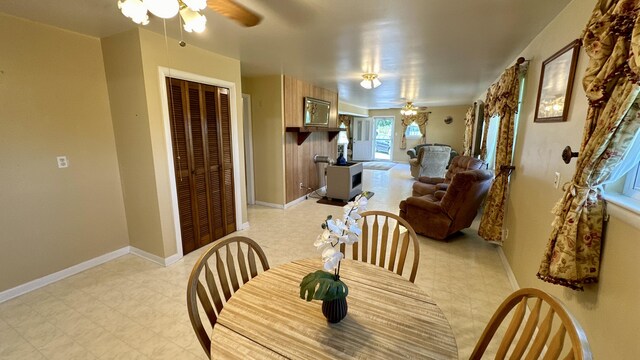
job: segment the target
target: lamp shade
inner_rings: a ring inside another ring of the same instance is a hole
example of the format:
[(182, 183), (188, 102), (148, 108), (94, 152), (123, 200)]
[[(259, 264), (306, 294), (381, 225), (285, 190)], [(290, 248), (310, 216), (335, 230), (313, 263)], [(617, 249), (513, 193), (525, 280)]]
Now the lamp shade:
[(207, 6), (207, 1), (205, 0), (182, 0), (185, 5), (189, 8), (194, 11), (204, 10)]
[(144, 0), (144, 4), (151, 13), (159, 17), (167, 19), (173, 17), (177, 15), (179, 11), (179, 2), (175, 0)]
[(180, 15), (182, 18), (184, 23), (184, 27), (185, 31), (190, 32), (195, 32), (200, 33), (205, 30), (206, 21), (207, 21), (205, 16), (198, 13), (198, 12), (194, 11), (187, 7), (180, 10)]
[(376, 88), (381, 85), (381, 81), (378, 79), (378, 75), (376, 74), (369, 73), (363, 75), (363, 79), (360, 84), (363, 88), (368, 89)]
[[(337, 144), (340, 145), (345, 145), (349, 143), (349, 140), (347, 136), (346, 131), (341, 131), (338, 133)], [(346, 127), (343, 122), (339, 127), (342, 129), (346, 129)]]
[(146, 25), (150, 22), (147, 13), (147, 9), (141, 0), (120, 0), (117, 4), (123, 15), (129, 18), (134, 22), (138, 24)]

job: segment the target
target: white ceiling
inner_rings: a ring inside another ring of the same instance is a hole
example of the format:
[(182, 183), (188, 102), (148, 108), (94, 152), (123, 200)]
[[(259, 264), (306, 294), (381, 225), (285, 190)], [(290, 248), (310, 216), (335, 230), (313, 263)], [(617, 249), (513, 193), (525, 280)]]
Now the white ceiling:
[[(203, 13), (208, 17), (207, 30), (201, 34), (183, 34), (188, 46), (197, 46), (241, 60), (243, 75), (248, 76), (284, 73), (339, 92), (341, 101), (369, 108), (399, 107), (407, 100), (413, 100), (416, 105), (427, 106), (471, 104), (475, 96), (487, 88), (535, 36), (563, 9), (570, 0), (237, 0), (242, 4), (262, 15), (264, 19), (257, 27), (245, 28), (207, 8)], [(102, 38), (137, 26), (119, 12), (115, 0), (1, 0), (0, 7), (1, 12)], [(382, 82), (381, 87), (366, 91), (358, 85), (364, 72), (377, 72)], [(168, 35), (176, 40), (180, 38), (178, 19), (166, 21)], [(163, 20), (151, 17), (150, 30), (163, 34)]]

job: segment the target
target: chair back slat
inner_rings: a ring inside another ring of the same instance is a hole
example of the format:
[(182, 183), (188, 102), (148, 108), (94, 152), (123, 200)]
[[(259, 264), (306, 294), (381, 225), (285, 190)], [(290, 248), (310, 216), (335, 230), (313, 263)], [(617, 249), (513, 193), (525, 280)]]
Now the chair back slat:
[(544, 356), (543, 360), (556, 360), (560, 358), (561, 352), (563, 346), (566, 333), (566, 329), (564, 326), (560, 326), (551, 341)]
[(386, 268), (390, 271), (394, 271), (394, 267), (396, 262), (396, 256), (398, 249), (399, 242), (400, 228), (400, 223), (398, 222), (395, 227), (393, 233), (392, 237), (392, 241), (390, 251), (390, 255), (389, 259), (388, 268)]
[(525, 358), (525, 359), (530, 360), (538, 359), (544, 348), (550, 333), (554, 317), (554, 311), (550, 307), (545, 318), (538, 328), (538, 331), (535, 337), (532, 345), (530, 349)]
[(239, 289), (239, 285), (238, 278), (236, 274), (236, 270), (235, 261), (229, 245), (227, 243), (226, 250), (226, 259), (227, 267), (229, 274), (229, 279), (234, 293)]
[(212, 305), (204, 285), (199, 281), (197, 285), (197, 295), (206, 314), (210, 322), (215, 323), (217, 320), (217, 315)]
[(225, 268), (226, 268), (225, 263), (223, 262), (219, 251), (215, 254), (216, 262), (216, 268), (218, 276), (220, 287), (224, 296), (225, 301), (229, 300), (231, 296), (231, 293), (229, 285)]
[(497, 351), (495, 359), (505, 359), (507, 352), (511, 345), (522, 323), (526, 310), (527, 298), (523, 298), (520, 303), (517, 307), (507, 330), (506, 331), (504, 336)]
[(408, 231), (406, 232), (402, 239), (400, 254), (398, 261), (398, 265), (396, 271), (397, 275), (402, 275), (404, 268), (406, 257), (408, 250), (410, 240)]
[(248, 255), (248, 261), (249, 265), (250, 275), (251, 278), (256, 277), (258, 273), (256, 263), (255, 256), (253, 250), (249, 247), (247, 257)]
[[(394, 214), (382, 211), (366, 211), (361, 214), (361, 226), (362, 232), (359, 241), (349, 246), (341, 244), (340, 251), (349, 259), (347, 252), (351, 250), (351, 258), (387, 269), (400, 275), (403, 274), (407, 256), (411, 255), (413, 259), (408, 262), (412, 265), (409, 280), (414, 282), (419, 261), (419, 245), (417, 236), (411, 226), (405, 220)], [(411, 244), (412, 253), (408, 252)]]
[(540, 313), (542, 305), (542, 299), (538, 298), (534, 307), (530, 312), (526, 323), (522, 333), (514, 349), (512, 357), (518, 359), (522, 358), (525, 352), (527, 347), (531, 340), (536, 330), (539, 321)]
[(205, 263), (205, 278), (207, 285), (217, 312), (219, 313), (223, 308), (223, 304), (218, 288), (216, 284), (215, 277), (208, 264), (209, 263)]
[(378, 244), (379, 239), (378, 236), (379, 230), (378, 215), (374, 216), (374, 222), (372, 227), (371, 246), (371, 255), (370, 262), (372, 265), (376, 265), (377, 254)]
[[(198, 299), (199, 299), (204, 310), (211, 324), (217, 322), (217, 316), (208, 298), (205, 288), (200, 281), (198, 281), (196, 289)], [(192, 319), (192, 323), (197, 336), (200, 342), (203, 347), (210, 348), (211, 341), (205, 329), (199, 316)], [(190, 313), (191, 316), (191, 310)]]
[(389, 217), (385, 218), (385, 219), (380, 240), (380, 246), (378, 266), (382, 268), (385, 268), (385, 263), (387, 251), (387, 247), (389, 228)]
[[(362, 233), (361, 238), (359, 242), (360, 243), (362, 248), (361, 251), (361, 255), (358, 259), (357, 254), (357, 253), (358, 252), (354, 251), (354, 260), (360, 260), (363, 262), (367, 262), (368, 245), (369, 239), (368, 233), (369, 233), (368, 225), (368, 221), (366, 217), (365, 216), (363, 221), (362, 228)], [(357, 250), (357, 248), (353, 249)]]
[[(538, 289), (526, 288), (516, 291), (506, 298), (498, 308), (485, 328), (469, 359), (474, 360), (483, 359), (488, 346), (509, 315), (512, 315), (514, 320), (509, 324), (504, 336), (507, 339), (502, 341), (495, 359), (503, 359), (508, 353), (509, 359), (521, 359), (526, 351), (525, 360), (540, 359), (543, 351), (545, 359), (585, 360), (592, 360), (591, 350), (585, 334), (581, 326), (562, 304), (554, 297)], [(521, 329), (523, 313), (527, 317), (526, 310), (527, 299), (536, 299), (535, 304), (529, 313), (524, 328)], [(510, 353), (509, 349), (512, 345), (514, 332), (519, 339)], [(543, 305), (546, 312), (543, 321), (539, 323)], [(506, 348), (502, 348), (502, 343), (507, 344)], [(515, 320), (517, 326), (513, 325)], [(550, 338), (551, 333), (555, 334)]]
[[(216, 241), (210, 249), (203, 253), (196, 263), (191, 273), (187, 287), (187, 304), (190, 320), (199, 341), (206, 354), (210, 357), (211, 340), (202, 322), (201, 309), (204, 311), (211, 327), (215, 327), (218, 316), (224, 305), (232, 295), (231, 287), (234, 293), (242, 285), (258, 274), (255, 257), (256, 253), (264, 271), (269, 270), (269, 265), (265, 254), (256, 242), (246, 237), (235, 237)], [(237, 245), (237, 259), (234, 259), (231, 243)], [(226, 252), (226, 263), (222, 259), (220, 252), (224, 248)], [(238, 279), (236, 267), (240, 270), (242, 284)], [(242, 249), (242, 245), (247, 248), (246, 260)], [(211, 269), (215, 260), (215, 274)], [(206, 283), (206, 287), (200, 279), (202, 275)]]
[(250, 279), (247, 270), (247, 264), (246, 266), (245, 256), (242, 250), (242, 247), (238, 243), (237, 250), (237, 254), (238, 266), (240, 270), (242, 281), (243, 284), (248, 282)]

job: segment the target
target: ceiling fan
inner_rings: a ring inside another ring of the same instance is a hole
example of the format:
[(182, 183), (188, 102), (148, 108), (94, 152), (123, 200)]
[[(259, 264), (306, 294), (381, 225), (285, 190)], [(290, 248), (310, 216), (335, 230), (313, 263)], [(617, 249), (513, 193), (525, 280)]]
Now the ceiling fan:
[(246, 27), (251, 27), (259, 24), (262, 19), (263, 18), (259, 15), (233, 0), (207, 0), (207, 5), (208, 7), (224, 16), (236, 21)]
[(184, 29), (188, 32), (200, 32), (205, 31), (206, 17), (199, 12), (208, 7), (224, 16), (236, 21), (246, 27), (251, 27), (256, 25), (261, 22), (262, 17), (233, 0), (119, 0), (117, 4), (123, 14), (137, 24), (146, 25), (149, 23), (149, 19), (148, 12), (161, 18), (166, 19), (172, 18), (179, 13), (184, 25)]
[(412, 101), (407, 101), (405, 105), (403, 106), (402, 107), (400, 111), (402, 115), (408, 116), (415, 115), (418, 113), (425, 112), (427, 111), (427, 107), (418, 107), (414, 105)]

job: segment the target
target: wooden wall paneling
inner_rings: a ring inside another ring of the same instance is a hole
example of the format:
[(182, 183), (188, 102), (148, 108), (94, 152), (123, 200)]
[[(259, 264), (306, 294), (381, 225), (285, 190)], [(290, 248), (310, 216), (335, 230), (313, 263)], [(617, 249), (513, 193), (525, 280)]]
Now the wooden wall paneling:
[[(335, 159), (337, 155), (337, 140), (328, 141), (328, 132), (318, 132), (311, 134), (302, 145), (297, 146), (297, 138), (295, 133), (285, 133), (285, 169), (286, 203), (291, 202), (307, 194), (308, 188), (317, 189), (324, 185), (319, 179), (317, 166), (313, 161), (313, 155), (327, 155)], [(331, 109), (328, 127), (337, 127), (338, 93), (330, 90), (321, 88), (308, 83), (288, 76), (283, 76), (284, 107), (284, 118), (285, 128), (289, 126), (296, 127), (304, 126), (303, 119), (303, 105), (304, 97), (308, 96), (331, 102)], [(304, 185), (302, 190), (299, 186), (301, 181)]]

